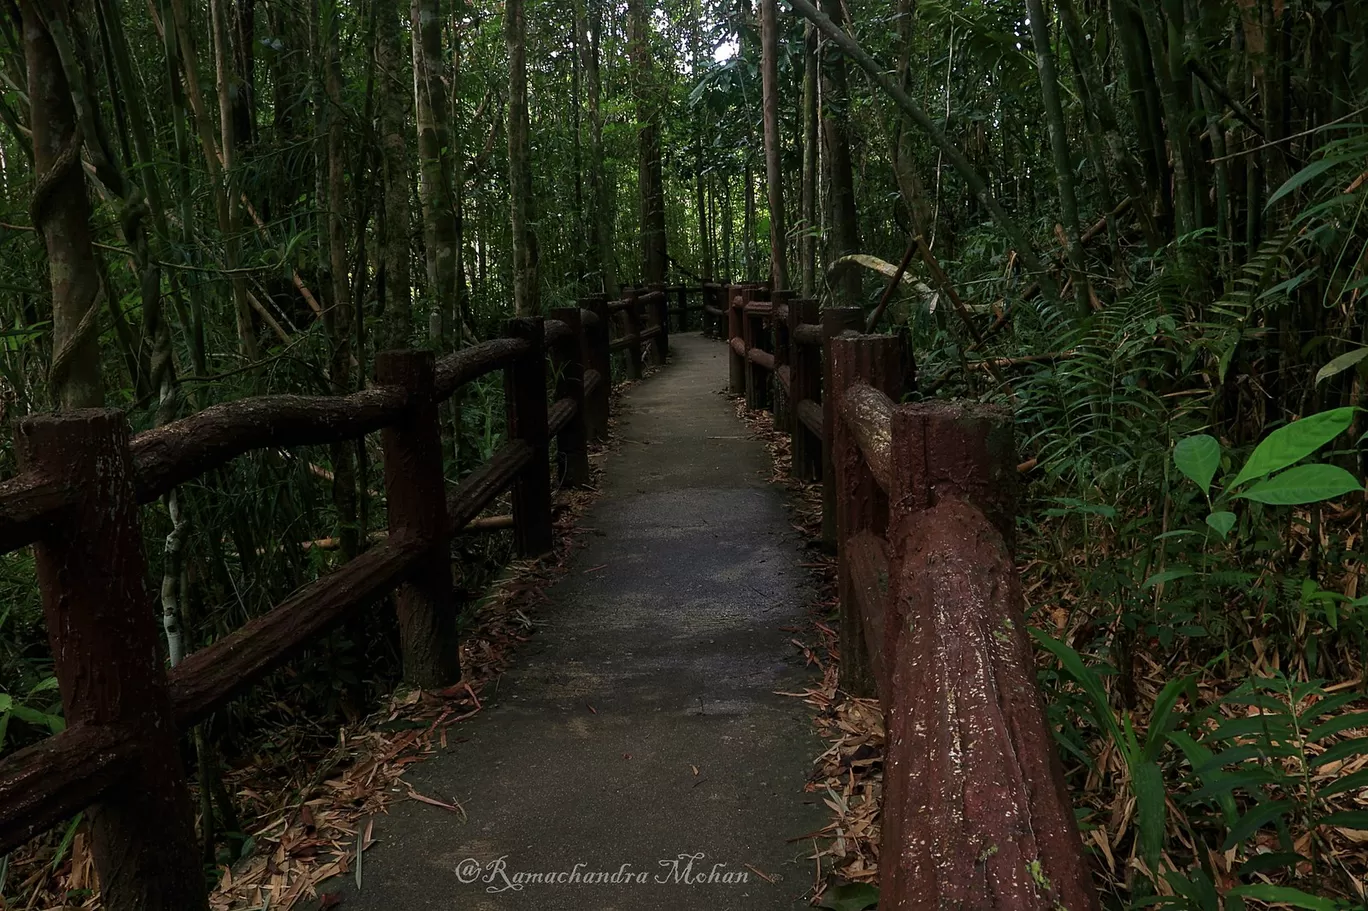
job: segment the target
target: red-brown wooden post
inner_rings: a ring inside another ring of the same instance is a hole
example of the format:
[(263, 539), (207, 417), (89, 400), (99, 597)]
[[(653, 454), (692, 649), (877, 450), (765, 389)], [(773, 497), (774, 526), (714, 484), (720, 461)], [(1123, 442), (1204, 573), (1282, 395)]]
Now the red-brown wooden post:
[(837, 413), (834, 409), (836, 400), (832, 396), (831, 339), (845, 331), (860, 331), (864, 323), (863, 310), (857, 307), (844, 308), (828, 308), (820, 312), (822, 339), (820, 356), (822, 364), (822, 402), (824, 431), (821, 453), (821, 474), (823, 482), (823, 508), (822, 543), (830, 550), (835, 550), (837, 545), (836, 502), (836, 474), (833, 466), (832, 453), (833, 428)]
[(678, 331), (683, 332), (687, 331), (689, 323), (689, 314), (688, 287), (681, 285), (678, 289), (677, 293), (679, 322), (678, 323)]
[(572, 487), (583, 487), (589, 483), (590, 475), (587, 447), (586, 419), (585, 415), (584, 364), (582, 357), (583, 324), (579, 307), (554, 309), (550, 315), (570, 325), (573, 341), (567, 345), (560, 365), (561, 369), (555, 395), (556, 399), (570, 398), (576, 403), (576, 413), (557, 436), (558, 459), (561, 471), (561, 484)]
[(519, 473), (512, 486), (512, 507), (515, 547), (519, 557), (539, 556), (552, 549), (551, 492), (549, 469), (549, 441), (544, 322), (541, 318), (519, 318), (508, 321), (507, 336), (527, 340), (530, 349), (505, 371), (508, 437), (525, 443), (531, 448), (531, 460)]
[(996, 407), (937, 403), (894, 408), (891, 432), (892, 517), (889, 530), (890, 596), (885, 616), (885, 668), (891, 668), (891, 697), (885, 709), (889, 743), (882, 810), (881, 896), (893, 907), (966, 907), (1038, 911), (1062, 908), (1097, 911), (1097, 900), (1053, 736), (1037, 686), (1035, 661), (1022, 612), (1022, 593), (1009, 542), (1015, 516), (1016, 462), (1010, 415)]
[(742, 310), (746, 298), (742, 288), (732, 284), (725, 289), (726, 301), (725, 307), (727, 336), (729, 347), (729, 382), (728, 389), (731, 394), (743, 394), (746, 390), (746, 365)]
[[(773, 379), (770, 371), (753, 362), (750, 358), (751, 349), (765, 350), (762, 342), (766, 317), (758, 314), (746, 312), (743, 304), (742, 314), (743, 336), (747, 354), (745, 363), (746, 373), (746, 400), (747, 408), (757, 410), (769, 407), (771, 402), (770, 386)], [(768, 301), (769, 293), (767, 288), (754, 286), (744, 291), (744, 298), (747, 303)]]
[(704, 283), (703, 294), (702, 330), (704, 338), (725, 338), (724, 331), (725, 322), (722, 316), (709, 312), (709, 307), (725, 315), (727, 303), (727, 288), (721, 284), (713, 283)]
[(598, 372), (599, 382), (593, 390), (587, 390), (585, 404), (586, 432), (590, 439), (606, 443), (610, 413), (611, 387), (610, 315), (607, 309), (607, 296), (600, 294), (581, 300), (581, 307), (591, 313), (597, 318), (595, 323), (584, 325), (584, 351), (582, 358), (586, 368)]
[[(794, 305), (796, 293), (790, 290), (771, 291), (771, 299), (774, 311), (769, 322), (770, 328), (771, 349), (774, 356), (775, 369), (773, 379), (773, 403), (774, 425), (778, 431), (792, 431), (793, 419), (791, 394), (792, 372), (790, 364), (790, 340), (787, 313)], [(784, 377), (788, 378), (789, 386), (785, 386)]]
[(107, 725), (126, 729), (141, 749), (125, 781), (87, 811), (104, 908), (113, 911), (193, 911), (207, 908), (206, 888), (195, 835), (192, 807), (169, 698), (163, 657), (146, 576), (125, 419), (117, 410), (79, 410), (56, 416), (31, 418), (18, 425), (17, 446), (21, 468), (84, 492), (35, 548), (37, 575), (67, 726)]
[(798, 327), (805, 324), (817, 324), (821, 318), (817, 300), (795, 300), (790, 303), (789, 318), (789, 358), (791, 374), (791, 403), (794, 413), (791, 423), (791, 454), (793, 474), (804, 481), (818, 481), (822, 475), (822, 440), (798, 416), (798, 408), (803, 401), (820, 402), (823, 358), (820, 346), (801, 344), (796, 337)]
[(643, 326), (642, 308), (638, 291), (634, 288), (623, 287), (623, 298), (628, 304), (624, 311), (624, 334), (632, 341), (624, 350), (626, 361), (626, 375), (629, 380), (641, 379), (642, 373), (642, 350), (640, 338)]
[(888, 496), (873, 475), (857, 441), (840, 412), (840, 400), (853, 385), (865, 384), (884, 393), (896, 403), (902, 392), (901, 346), (896, 336), (846, 335), (831, 339), (832, 382), (827, 391), (834, 415), (828, 431), (832, 438), (832, 455), (837, 492), (836, 514), (837, 534), (838, 595), (840, 603), (840, 687), (856, 696), (871, 696), (875, 690), (858, 602), (845, 549), (851, 536), (867, 531), (882, 536), (888, 524)]
[(668, 297), (663, 284), (656, 284), (651, 286), (651, 292), (659, 292), (659, 296), (651, 306), (653, 324), (659, 327), (659, 332), (653, 342), (653, 356), (656, 366), (664, 366), (668, 360), (670, 326)]
[(434, 358), (431, 352), (404, 350), (381, 352), (376, 359), (376, 384), (403, 388), (409, 395), (409, 410), (400, 422), (381, 430), (389, 535), (410, 534), (431, 544), (427, 556), (395, 594), (405, 681), (420, 688), (433, 689), (454, 685), (461, 677), (457, 614), (452, 577), (439, 407), (434, 394)]

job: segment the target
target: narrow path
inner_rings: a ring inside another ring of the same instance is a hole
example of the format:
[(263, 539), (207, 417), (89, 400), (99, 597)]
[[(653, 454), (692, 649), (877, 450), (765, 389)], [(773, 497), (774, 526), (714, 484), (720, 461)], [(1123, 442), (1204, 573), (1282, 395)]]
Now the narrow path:
[[(812, 882), (811, 841), (787, 842), (824, 825), (824, 809), (801, 789), (819, 747), (802, 701), (774, 694), (802, 687), (810, 679), (789, 641), (808, 601), (798, 544), (763, 447), (734, 416), (732, 402), (717, 393), (726, 380), (725, 346), (690, 335), (673, 339), (672, 365), (625, 396), (617, 451), (608, 456), (603, 495), (584, 520), (590, 543), (574, 555), (568, 574), (547, 592), (553, 602), (538, 617), (541, 629), (477, 717), (455, 729), (449, 750), (411, 768), (406, 777), (420, 793), (459, 802), (469, 816), (406, 800), (375, 821), (376, 846), (365, 853), (362, 893), (348, 880), (343, 908), (381, 911), (534, 909), (538, 911), (763, 911), (806, 907), (802, 896)], [(517, 884), (515, 874), (575, 874), (580, 881)], [(585, 883), (593, 874), (618, 874), (618, 883)], [(470, 883), (477, 862), (487, 871)]]

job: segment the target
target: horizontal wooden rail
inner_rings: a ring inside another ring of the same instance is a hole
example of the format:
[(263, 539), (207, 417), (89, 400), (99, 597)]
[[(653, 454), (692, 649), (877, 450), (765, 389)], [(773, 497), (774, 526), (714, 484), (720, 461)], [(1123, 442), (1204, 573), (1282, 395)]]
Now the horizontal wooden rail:
[(795, 405), (795, 413), (801, 424), (805, 427), (820, 440), (825, 436), (821, 404), (810, 399), (803, 399)]
[(886, 492), (890, 491), (892, 484), (891, 447), (892, 443), (891, 428), (894, 404), (891, 399), (881, 391), (862, 383), (857, 383), (847, 390), (841, 402), (841, 416), (847, 423), (875, 479)]
[(435, 375), (436, 398), (440, 401), (445, 401), (464, 385), (484, 375), (506, 367), (528, 350), (528, 344), (521, 339), (501, 338), (487, 341), (445, 356), (437, 361)]
[(455, 489), (448, 498), (447, 511), (451, 532), (456, 534), (498, 497), (508, 486), (521, 470), (532, 462), (532, 450), (524, 441), (514, 440), (505, 444), (480, 468), (468, 475)]
[(747, 359), (753, 364), (771, 372), (775, 371), (775, 355), (771, 353), (758, 348), (753, 348), (746, 352)]
[(77, 489), (31, 473), (26, 473), (0, 483), (0, 502), (4, 508), (0, 510), (0, 553), (7, 553), (23, 547), (38, 539), (50, 526), (55, 517), (74, 505), (80, 494)]
[(397, 421), (406, 408), (407, 399), (401, 390), (390, 388), (374, 388), (342, 396), (309, 397), (288, 395), (248, 398), (209, 407), (197, 413), (134, 437), (130, 446), (135, 468), (135, 492), (139, 503), (152, 502), (177, 486), (223, 465), (238, 456), (259, 449), (329, 444), (357, 438)]
[(0, 760), (0, 857), (20, 846), (35, 836), (68, 819), (98, 799), (128, 772), (138, 748), (129, 730), (115, 725), (87, 725), (66, 730)]
[(187, 656), (168, 676), (176, 726), (186, 730), (309, 645), (317, 643), (319, 636), (344, 618), (392, 590), (417, 563), (425, 551), (425, 543), (415, 537), (391, 537), (306, 586), (271, 610), (224, 638)]

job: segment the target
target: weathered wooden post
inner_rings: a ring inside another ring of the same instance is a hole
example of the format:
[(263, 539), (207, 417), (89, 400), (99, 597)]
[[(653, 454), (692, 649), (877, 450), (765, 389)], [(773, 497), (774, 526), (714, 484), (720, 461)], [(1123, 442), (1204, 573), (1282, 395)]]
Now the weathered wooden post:
[(505, 383), (508, 435), (510, 439), (522, 441), (530, 448), (530, 461), (518, 474), (511, 487), (515, 546), (520, 557), (532, 557), (545, 553), (552, 548), (551, 495), (549, 471), (549, 443), (544, 322), (541, 318), (519, 318), (508, 321), (507, 336), (527, 341), (530, 349), (506, 369)]
[(453, 685), (460, 680), (461, 672), (453, 587), (439, 410), (434, 391), (434, 358), (431, 352), (405, 350), (380, 352), (375, 365), (377, 385), (402, 387), (409, 396), (409, 408), (402, 420), (381, 430), (389, 535), (410, 534), (431, 545), (426, 557), (395, 594), (405, 681), (428, 690)]
[(624, 334), (631, 342), (623, 349), (626, 356), (626, 375), (629, 380), (641, 379), (642, 373), (642, 353), (640, 336), (642, 332), (642, 310), (639, 293), (635, 288), (624, 287), (622, 293), (626, 306), (624, 310)]
[(752, 352), (766, 352), (763, 346), (765, 315), (754, 312), (751, 305), (768, 302), (768, 288), (752, 286), (743, 292), (742, 321), (744, 346), (746, 351), (745, 366), (746, 374), (745, 387), (747, 409), (757, 410), (769, 407), (771, 401), (770, 388), (772, 371), (765, 369), (752, 358)]
[(836, 505), (838, 585), (840, 605), (840, 685), (845, 691), (861, 697), (875, 694), (875, 686), (847, 550), (851, 538), (865, 531), (882, 536), (888, 525), (888, 495), (880, 485), (859, 442), (858, 434), (887, 433), (887, 428), (856, 428), (843, 414), (843, 398), (855, 386), (868, 386), (896, 402), (902, 394), (901, 345), (895, 336), (843, 334), (831, 339), (832, 382), (825, 392), (834, 416), (827, 428), (832, 438), (832, 455), (837, 492)]
[(729, 357), (729, 378), (728, 391), (732, 394), (743, 394), (746, 390), (746, 349), (743, 330), (745, 294), (740, 286), (733, 285), (726, 288), (727, 339), (730, 348)]
[(1017, 911), (1096, 911), (1098, 904), (1053, 737), (1036, 683), (1036, 668), (1021, 609), (1022, 594), (1009, 543), (1015, 516), (1016, 463), (1010, 415), (997, 407), (938, 403), (895, 408), (891, 423), (890, 596), (885, 614), (884, 654), (892, 685), (885, 705), (889, 744), (882, 812), (881, 898), (896, 908), (968, 907)]
[(689, 320), (688, 286), (681, 285), (678, 289), (677, 295), (679, 320), (678, 323), (678, 330), (682, 333), (688, 330)]
[(585, 322), (584, 331), (585, 350), (582, 356), (586, 368), (595, 371), (600, 378), (594, 389), (586, 390), (586, 431), (589, 437), (599, 442), (606, 442), (608, 435), (612, 379), (611, 375), (610, 316), (607, 306), (607, 295), (600, 294), (583, 299), (580, 306), (596, 319)]
[(821, 475), (823, 482), (823, 508), (822, 541), (824, 546), (834, 551), (837, 544), (836, 506), (836, 477), (832, 457), (832, 431), (837, 414), (835, 410), (836, 400), (832, 397), (831, 340), (844, 331), (861, 331), (865, 315), (859, 307), (845, 308), (830, 308), (820, 311), (821, 341), (820, 356), (822, 364), (822, 408), (824, 432), (821, 453)]
[(791, 431), (793, 426), (791, 389), (792, 383), (792, 371), (790, 363), (789, 311), (794, 305), (796, 293), (790, 290), (771, 291), (772, 313), (769, 321), (771, 346), (775, 367), (773, 374), (773, 411), (775, 428), (781, 431)]
[(191, 802), (171, 708), (161, 647), (148, 590), (125, 418), (118, 410), (77, 410), (60, 415), (30, 418), (18, 426), (17, 447), (21, 468), (84, 492), (34, 548), (46, 624), (67, 726), (113, 726), (127, 731), (139, 749), (126, 779), (87, 811), (104, 908), (110, 911), (192, 911), (207, 908), (205, 881), (199, 858)]
[(555, 394), (557, 400), (569, 398), (575, 402), (576, 413), (557, 435), (557, 448), (562, 472), (561, 481), (565, 486), (580, 487), (589, 484), (590, 470), (588, 458), (585, 407), (586, 399), (584, 385), (584, 362), (582, 358), (583, 328), (580, 308), (576, 307), (553, 309), (551, 316), (566, 323), (572, 331), (572, 341), (565, 346), (561, 361), (561, 370)]
[(793, 410), (791, 425), (791, 469), (795, 477), (808, 481), (819, 480), (822, 475), (822, 437), (826, 434), (815, 431), (809, 424), (814, 415), (820, 428), (821, 422), (820, 400), (823, 358), (821, 346), (808, 343), (801, 339), (800, 326), (808, 326), (816, 330), (821, 316), (817, 300), (795, 300), (790, 303), (788, 322), (791, 406)]

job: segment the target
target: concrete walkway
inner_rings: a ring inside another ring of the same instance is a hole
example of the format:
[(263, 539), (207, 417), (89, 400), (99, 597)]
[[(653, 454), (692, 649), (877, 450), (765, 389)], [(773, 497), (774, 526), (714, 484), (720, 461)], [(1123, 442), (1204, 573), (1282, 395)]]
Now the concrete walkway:
[[(405, 778), (422, 794), (461, 803), (469, 819), (417, 801), (401, 801), (374, 823), (378, 844), (365, 854), (362, 892), (347, 878), (326, 887), (343, 889), (345, 910), (530, 909), (537, 911), (765, 911), (803, 907), (814, 873), (811, 840), (787, 841), (822, 827), (826, 814), (819, 798), (801, 790), (820, 747), (802, 700), (773, 694), (802, 688), (812, 680), (790, 640), (808, 604), (798, 542), (778, 488), (769, 485), (770, 457), (735, 416), (732, 401), (718, 394), (726, 380), (725, 346), (690, 334), (672, 339), (672, 365), (627, 394), (618, 427), (619, 447), (607, 458), (603, 495), (583, 521), (590, 537), (536, 619), (541, 629), (497, 688), (486, 689), (486, 710), (454, 730), (449, 750), (411, 768)], [(560, 882), (519, 881), (517, 873)]]

